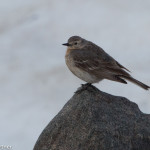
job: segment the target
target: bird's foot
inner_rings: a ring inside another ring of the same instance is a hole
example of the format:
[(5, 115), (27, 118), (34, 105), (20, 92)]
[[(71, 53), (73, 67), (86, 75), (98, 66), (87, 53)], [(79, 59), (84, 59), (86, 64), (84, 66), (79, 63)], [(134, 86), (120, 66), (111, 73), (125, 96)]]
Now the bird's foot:
[(91, 83), (87, 83), (85, 84), (81, 84), (82, 86), (82, 88), (88, 88), (86, 87), (93, 85)]
[(92, 85), (91, 83), (87, 83), (85, 84), (81, 84), (82, 87), (78, 88), (76, 92), (74, 93), (77, 94), (78, 94), (85, 90), (87, 90), (88, 87)]

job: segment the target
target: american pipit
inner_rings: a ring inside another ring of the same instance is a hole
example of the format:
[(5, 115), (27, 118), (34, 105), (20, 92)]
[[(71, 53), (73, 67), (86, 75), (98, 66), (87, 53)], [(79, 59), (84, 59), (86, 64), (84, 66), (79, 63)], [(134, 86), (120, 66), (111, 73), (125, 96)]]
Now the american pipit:
[(149, 86), (133, 78), (128, 72), (130, 72), (128, 69), (123, 66), (113, 58), (109, 55), (100, 47), (93, 43), (82, 38), (78, 36), (71, 36), (66, 44), (62, 44), (68, 47), (67, 50), (65, 57), (66, 63), (71, 72), (79, 78), (90, 84), (99, 82), (100, 81), (104, 79), (106, 79), (119, 82), (126, 84), (127, 84), (126, 80), (130, 81), (146, 90), (150, 88)]

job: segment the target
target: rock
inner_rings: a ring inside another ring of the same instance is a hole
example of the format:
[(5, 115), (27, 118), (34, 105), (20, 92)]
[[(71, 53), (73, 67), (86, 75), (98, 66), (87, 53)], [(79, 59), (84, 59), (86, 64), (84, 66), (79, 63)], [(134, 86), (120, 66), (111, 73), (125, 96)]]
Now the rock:
[(125, 98), (111, 95), (100, 91), (93, 86), (88, 86), (87, 89), (83, 89), (82, 91), (77, 93), (72, 97), (58, 114), (48, 125), (44, 130), (38, 139), (35, 145), (34, 150), (150, 150), (150, 115), (144, 114), (139, 110), (138, 106), (134, 103)]

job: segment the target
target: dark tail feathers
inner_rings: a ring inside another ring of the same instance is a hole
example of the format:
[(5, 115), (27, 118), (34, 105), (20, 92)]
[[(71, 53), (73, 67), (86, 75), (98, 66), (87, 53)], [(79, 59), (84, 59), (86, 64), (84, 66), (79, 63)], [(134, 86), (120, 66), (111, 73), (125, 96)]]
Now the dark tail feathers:
[(147, 85), (137, 80), (130, 76), (129, 77), (125, 76), (119, 76), (121, 77), (128, 80), (129, 81), (137, 85), (146, 90), (148, 90), (150, 87), (150, 86)]

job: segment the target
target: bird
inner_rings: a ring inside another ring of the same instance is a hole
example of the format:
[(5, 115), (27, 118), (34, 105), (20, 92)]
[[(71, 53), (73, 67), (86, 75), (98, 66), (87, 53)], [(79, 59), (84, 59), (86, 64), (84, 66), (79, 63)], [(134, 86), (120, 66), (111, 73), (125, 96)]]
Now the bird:
[(108, 54), (100, 47), (92, 42), (85, 39), (79, 36), (73, 36), (69, 38), (67, 43), (61, 44), (68, 47), (65, 56), (65, 58), (66, 64), (71, 72), (76, 76), (87, 83), (87, 85), (91, 85), (92, 84), (97, 83), (105, 79), (118, 82), (125, 84), (127, 84), (127, 80), (133, 83), (146, 90), (148, 90), (150, 87), (134, 78), (130, 75), (131, 72), (112, 57)]

